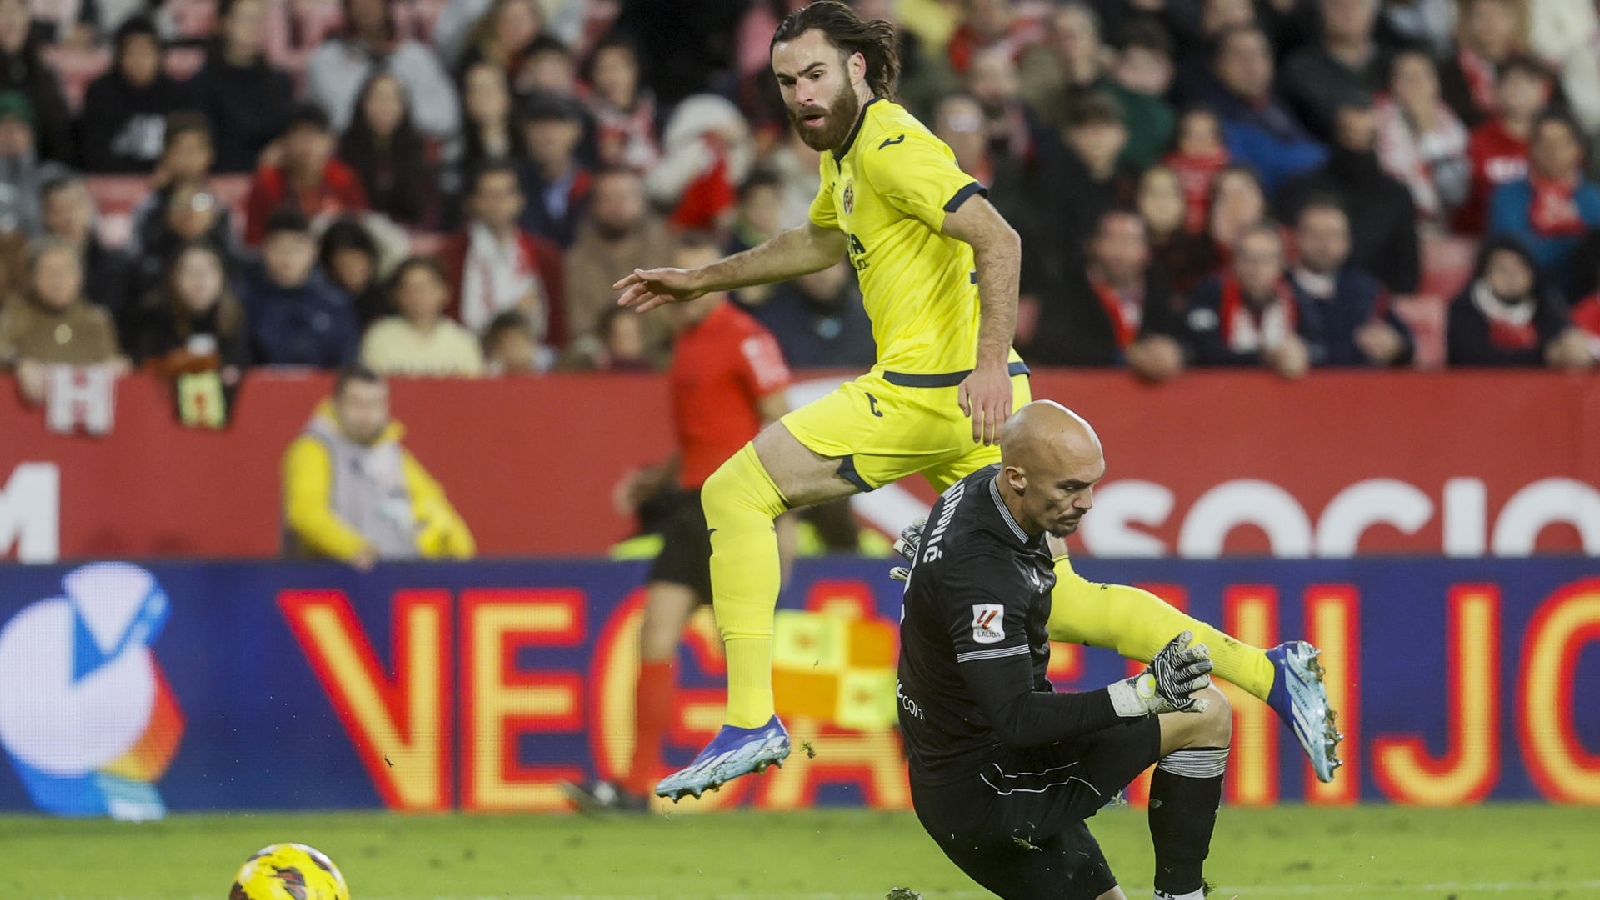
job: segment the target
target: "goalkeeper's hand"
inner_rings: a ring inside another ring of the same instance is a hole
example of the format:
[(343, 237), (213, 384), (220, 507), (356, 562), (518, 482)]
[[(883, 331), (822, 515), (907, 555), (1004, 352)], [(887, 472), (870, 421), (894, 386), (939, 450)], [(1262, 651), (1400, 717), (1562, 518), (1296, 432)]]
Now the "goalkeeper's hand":
[(891, 579), (908, 582), (912, 567), (920, 548), (926, 523), (926, 519), (919, 519), (903, 529), (900, 538), (894, 542), (893, 548), (905, 561), (907, 565), (891, 568), (890, 575)]
[(1190, 696), (1211, 684), (1210, 674), (1212, 666), (1208, 648), (1203, 644), (1188, 646), (1193, 637), (1192, 631), (1184, 631), (1159, 651), (1143, 673), (1108, 686), (1112, 701), (1119, 716), (1134, 717), (1171, 712), (1202, 712), (1207, 708), (1206, 700)]

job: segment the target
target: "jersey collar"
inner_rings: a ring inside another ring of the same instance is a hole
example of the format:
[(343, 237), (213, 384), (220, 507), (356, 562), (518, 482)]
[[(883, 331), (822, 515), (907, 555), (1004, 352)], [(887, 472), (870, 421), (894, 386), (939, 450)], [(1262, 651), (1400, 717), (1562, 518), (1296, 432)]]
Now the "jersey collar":
[(836, 162), (841, 162), (852, 147), (866, 119), (868, 110), (871, 106), (885, 98), (875, 97), (862, 106), (859, 116), (841, 147), (833, 151)]
[(989, 493), (999, 514), (1015, 538), (1025, 546), (1031, 546), (1032, 542), (1026, 532), (1020, 526), (1005, 503), (998, 489), (998, 470), (989, 484)]

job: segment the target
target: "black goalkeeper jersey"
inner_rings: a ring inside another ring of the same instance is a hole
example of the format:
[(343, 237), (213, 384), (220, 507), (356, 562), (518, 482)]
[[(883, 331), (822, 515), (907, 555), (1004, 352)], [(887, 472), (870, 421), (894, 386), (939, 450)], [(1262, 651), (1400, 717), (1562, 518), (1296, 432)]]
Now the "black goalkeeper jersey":
[(1047, 628), (1056, 578), (1044, 535), (1029, 537), (1005, 506), (996, 483), (998, 465), (979, 470), (948, 488), (933, 507), (905, 590), (897, 687), (900, 720), (912, 779), (932, 786), (968, 778), (1001, 749), (1040, 746), (1104, 728), (1119, 721), (1105, 689), (1082, 694), (1054, 693), (1046, 674), (1050, 651)]

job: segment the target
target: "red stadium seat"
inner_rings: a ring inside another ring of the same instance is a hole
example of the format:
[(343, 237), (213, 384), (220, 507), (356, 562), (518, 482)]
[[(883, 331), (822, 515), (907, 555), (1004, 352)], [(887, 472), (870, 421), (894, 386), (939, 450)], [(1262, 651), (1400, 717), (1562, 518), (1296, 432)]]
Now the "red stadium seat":
[(142, 176), (95, 176), (87, 179), (88, 189), (95, 202), (98, 213), (97, 222), (97, 231), (102, 241), (114, 247), (124, 246), (132, 233), (132, 213), (150, 192), (148, 180)]
[(70, 108), (75, 112), (81, 108), (83, 97), (88, 84), (108, 69), (111, 62), (110, 50), (102, 47), (86, 48), (72, 48), (53, 46), (45, 49), (45, 59), (55, 70)]
[(1479, 243), (1473, 238), (1450, 235), (1425, 235), (1421, 243), (1421, 282), (1418, 293), (1446, 298), (1453, 297), (1470, 279)]
[(1431, 295), (1427, 294), (1394, 298), (1395, 313), (1411, 329), (1415, 344), (1414, 367), (1421, 369), (1441, 369), (1445, 363), (1445, 331), (1447, 306), (1450, 301), (1448, 296)]
[(416, 231), (407, 231), (410, 254), (435, 258), (442, 253), (450, 238), (448, 234), (436, 232)]

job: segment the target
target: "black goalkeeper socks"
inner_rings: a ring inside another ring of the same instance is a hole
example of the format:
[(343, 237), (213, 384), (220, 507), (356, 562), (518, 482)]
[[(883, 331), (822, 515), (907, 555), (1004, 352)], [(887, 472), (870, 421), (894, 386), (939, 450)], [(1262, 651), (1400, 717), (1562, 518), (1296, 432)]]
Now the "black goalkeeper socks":
[(1203, 863), (1207, 856), (1222, 792), (1223, 777), (1229, 752), (1227, 748), (1189, 748), (1172, 753), (1158, 762), (1151, 784), (1148, 819), (1156, 859), (1155, 890), (1171, 895), (1182, 896), (1201, 889)]

